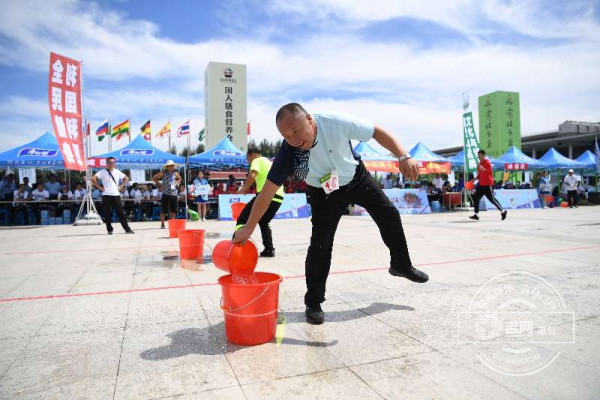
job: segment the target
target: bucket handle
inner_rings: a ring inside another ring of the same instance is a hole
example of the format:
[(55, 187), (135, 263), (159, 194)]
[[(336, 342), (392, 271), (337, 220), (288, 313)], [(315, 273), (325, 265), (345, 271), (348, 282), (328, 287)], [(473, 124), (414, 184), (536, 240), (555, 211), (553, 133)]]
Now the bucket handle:
[(246, 307), (252, 304), (261, 298), (268, 290), (270, 286), (271, 285), (267, 286), (266, 286), (264, 290), (255, 298), (249, 302), (239, 307), (231, 309), (232, 308), (227, 308), (223, 306), (223, 299), (221, 296), (220, 302), (220, 306), (223, 311), (227, 311), (232, 312), (237, 311)]

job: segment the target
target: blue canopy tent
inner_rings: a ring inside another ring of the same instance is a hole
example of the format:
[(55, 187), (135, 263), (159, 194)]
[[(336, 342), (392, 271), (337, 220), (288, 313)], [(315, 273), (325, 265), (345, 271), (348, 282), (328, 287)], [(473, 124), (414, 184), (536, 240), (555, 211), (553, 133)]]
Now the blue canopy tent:
[(597, 157), (594, 153), (589, 150), (586, 150), (582, 155), (575, 160), (576, 161), (581, 163), (585, 165), (584, 169), (589, 170), (596, 170), (597, 162)]
[(433, 152), (423, 144), (419, 142), (409, 152), (414, 159), (418, 161), (445, 162), (451, 162), (451, 160), (445, 157), (439, 155)]
[(368, 143), (364, 142), (360, 142), (352, 149), (356, 154), (360, 155), (363, 161), (397, 161), (397, 158), (393, 156), (387, 155), (382, 154), (371, 147)]
[(91, 158), (103, 158), (114, 157), (117, 161), (119, 168), (137, 168), (141, 169), (156, 168), (161, 168), (169, 159), (182, 166), (185, 164), (185, 158), (174, 154), (163, 151), (153, 146), (139, 134), (135, 139), (122, 149), (117, 150), (99, 155), (95, 155)]
[(496, 159), (496, 162), (503, 164), (501, 165), (508, 164), (523, 163), (528, 165), (528, 169), (546, 169), (550, 167), (548, 163), (537, 160), (526, 155), (514, 146), (511, 146), (506, 153)]
[(33, 141), (6, 151), (0, 154), (0, 167), (25, 168), (39, 168), (60, 169), (64, 168), (63, 158), (60, 151), (58, 143), (54, 134), (47, 132)]
[(586, 168), (585, 164), (568, 158), (559, 153), (558, 151), (553, 148), (551, 148), (538, 160), (548, 164), (550, 169), (566, 169), (571, 168), (578, 169), (582, 169)]
[[(464, 150), (462, 150), (457, 154), (449, 158), (451, 163), (454, 170), (462, 170), (464, 166)], [(504, 165), (492, 157), (486, 156), (490, 161), (494, 170), (500, 170), (504, 169)]]
[(228, 137), (224, 137), (216, 146), (200, 154), (192, 156), (188, 158), (188, 165), (193, 166), (222, 165), (233, 166), (248, 167), (245, 154), (244, 154), (230, 141)]

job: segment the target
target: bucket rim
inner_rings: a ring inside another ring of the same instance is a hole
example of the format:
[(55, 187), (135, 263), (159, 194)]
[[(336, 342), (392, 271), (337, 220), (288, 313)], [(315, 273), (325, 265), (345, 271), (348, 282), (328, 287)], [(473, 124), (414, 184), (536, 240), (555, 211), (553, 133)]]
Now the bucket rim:
[(242, 283), (224, 282), (228, 277), (232, 277), (233, 274), (224, 275), (218, 278), (218, 284), (221, 286), (225, 286), (230, 287), (228, 286), (241, 287), (259, 287), (269, 285), (279, 284), (283, 281), (283, 277), (279, 274), (267, 272), (262, 272), (258, 271), (253, 273), (256, 275), (263, 275), (261, 276), (270, 275), (276, 278), (268, 282), (256, 283)]

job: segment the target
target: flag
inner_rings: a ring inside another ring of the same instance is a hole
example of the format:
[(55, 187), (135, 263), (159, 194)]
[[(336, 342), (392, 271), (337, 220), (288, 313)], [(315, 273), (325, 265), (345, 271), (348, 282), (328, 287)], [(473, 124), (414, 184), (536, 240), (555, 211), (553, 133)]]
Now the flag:
[(177, 137), (181, 137), (184, 135), (189, 135), (190, 131), (189, 124), (189, 120), (188, 120), (178, 128), (177, 133)]
[(97, 130), (96, 132), (96, 136), (99, 142), (100, 142), (105, 138), (108, 133), (109, 128), (108, 130), (109, 123), (107, 118)]
[(251, 134), (251, 124), (249, 121), (247, 124), (247, 136), (250, 136)]
[(596, 172), (600, 173), (600, 147), (598, 147), (598, 138), (596, 138)]
[(201, 143), (204, 140), (205, 136), (205, 128), (202, 128), (198, 135), (198, 138)]
[(143, 135), (145, 140), (150, 141), (151, 139), (151, 124), (149, 119), (140, 129), (140, 130)]
[(167, 134), (171, 135), (170, 134), (171, 129), (171, 125), (170, 121), (162, 128), (156, 135), (156, 137), (163, 137)]
[(111, 137), (116, 137), (116, 140), (119, 140), (122, 136), (129, 135), (130, 125), (129, 120), (127, 120), (113, 127)]
[(91, 124), (89, 120), (87, 121), (86, 132), (86, 136), (89, 136), (91, 133)]

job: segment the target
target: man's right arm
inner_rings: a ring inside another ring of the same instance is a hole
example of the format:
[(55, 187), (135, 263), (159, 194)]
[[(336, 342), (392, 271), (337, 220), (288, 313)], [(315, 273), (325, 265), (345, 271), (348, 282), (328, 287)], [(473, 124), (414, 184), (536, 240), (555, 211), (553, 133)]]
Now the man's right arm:
[(257, 196), (252, 208), (250, 215), (244, 227), (236, 231), (234, 235), (233, 242), (235, 244), (239, 243), (244, 245), (251, 235), (260, 220), (267, 210), (272, 199), (275, 195), (279, 187), (267, 179), (262, 190)]
[(159, 184), (160, 186), (159, 179), (163, 176), (162, 172), (163, 171), (159, 172), (152, 177), (152, 180), (158, 188)]
[(98, 184), (97, 179), (97, 175), (93, 175), (92, 178), (92, 185), (102, 192), (104, 191), (104, 188), (99, 185)]

